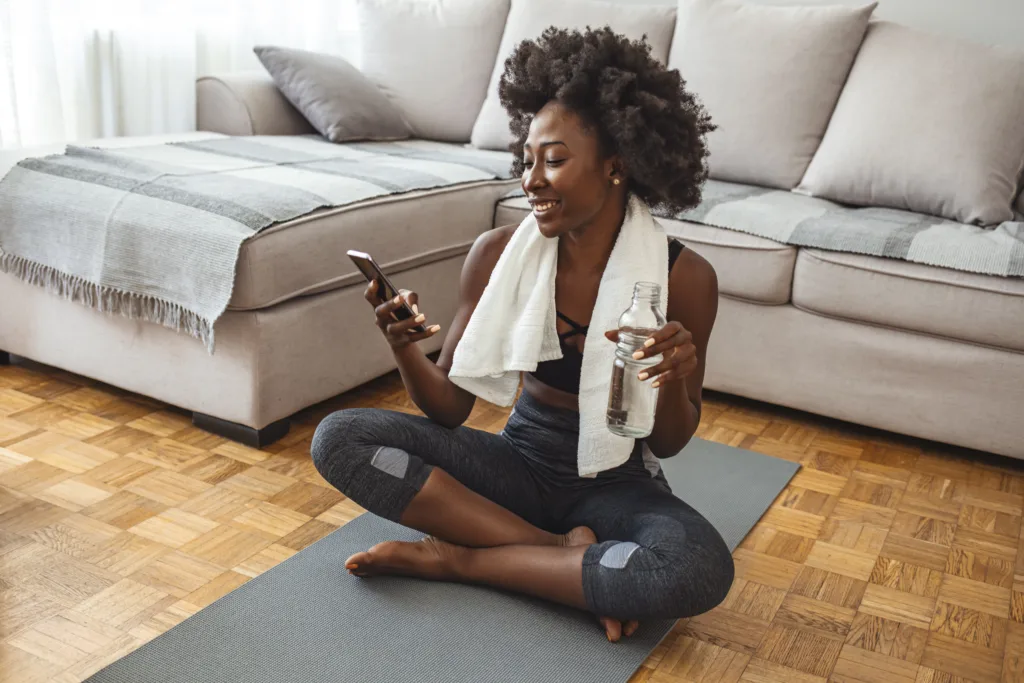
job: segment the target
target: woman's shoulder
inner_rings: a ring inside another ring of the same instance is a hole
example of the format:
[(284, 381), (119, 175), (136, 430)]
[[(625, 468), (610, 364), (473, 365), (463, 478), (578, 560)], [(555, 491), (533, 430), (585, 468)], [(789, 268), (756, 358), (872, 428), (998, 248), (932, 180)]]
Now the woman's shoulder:
[(477, 237), (474, 244), (474, 248), (480, 247), (480, 249), (489, 253), (495, 251), (500, 255), (518, 227), (517, 225), (511, 224), (489, 230)]
[(682, 310), (691, 310), (695, 307), (703, 308), (709, 305), (715, 307), (718, 297), (718, 281), (715, 269), (703, 256), (688, 248), (683, 248), (676, 259), (669, 275), (669, 299), (671, 308), (677, 310), (677, 303)]
[(475, 240), (464, 262), (462, 274), (462, 286), (464, 292), (471, 293), (478, 297), (489, 280), (492, 272), (517, 226), (511, 225), (493, 229), (479, 235)]
[(477, 237), (473, 244), (467, 257), (467, 264), (486, 266), (488, 273), (493, 269), (517, 227), (513, 224), (488, 230)]

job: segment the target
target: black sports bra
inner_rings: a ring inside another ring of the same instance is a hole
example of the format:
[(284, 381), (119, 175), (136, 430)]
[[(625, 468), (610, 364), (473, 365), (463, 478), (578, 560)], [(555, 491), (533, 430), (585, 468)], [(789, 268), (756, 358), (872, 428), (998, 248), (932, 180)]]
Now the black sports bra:
[[(569, 331), (559, 334), (563, 358), (539, 363), (532, 376), (550, 387), (578, 395), (583, 356), (576, 345), (568, 342), (579, 334), (585, 337), (589, 329), (589, 325), (581, 325), (560, 312), (556, 312), (557, 316), (572, 327)], [(683, 244), (674, 238), (669, 240), (669, 272), (684, 248)]]

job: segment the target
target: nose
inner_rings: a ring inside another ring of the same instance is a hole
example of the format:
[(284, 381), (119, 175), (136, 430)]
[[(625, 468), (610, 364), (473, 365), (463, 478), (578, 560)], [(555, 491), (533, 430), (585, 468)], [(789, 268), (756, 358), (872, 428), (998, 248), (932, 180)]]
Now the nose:
[(522, 177), (522, 188), (528, 193), (532, 193), (541, 188), (545, 187), (547, 184), (543, 169), (541, 164), (535, 163), (532, 166), (525, 169)]

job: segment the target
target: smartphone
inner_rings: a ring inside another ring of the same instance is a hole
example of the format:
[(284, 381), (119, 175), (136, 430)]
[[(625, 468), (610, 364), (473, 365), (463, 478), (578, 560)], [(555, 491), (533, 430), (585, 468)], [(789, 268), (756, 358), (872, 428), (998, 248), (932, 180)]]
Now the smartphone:
[[(369, 282), (376, 281), (378, 285), (377, 296), (383, 301), (391, 300), (399, 295), (399, 290), (394, 286), (371, 256), (363, 252), (350, 250), (346, 253)], [(399, 307), (395, 309), (393, 314), (397, 320), (405, 320), (416, 316), (407, 303), (403, 301)], [(421, 333), (427, 331), (423, 325), (418, 325), (410, 329), (414, 333)]]

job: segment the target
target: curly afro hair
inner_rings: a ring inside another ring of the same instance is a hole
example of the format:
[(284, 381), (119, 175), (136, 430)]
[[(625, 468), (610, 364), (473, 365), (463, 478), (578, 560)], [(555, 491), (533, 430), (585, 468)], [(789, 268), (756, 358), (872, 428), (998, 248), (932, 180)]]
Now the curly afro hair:
[(550, 27), (536, 40), (523, 41), (506, 61), (499, 87), (500, 100), (510, 117), (514, 173), (520, 176), (524, 172), (523, 151), (532, 117), (550, 101), (556, 100), (578, 115), (586, 126), (597, 134), (604, 154), (617, 154), (622, 159), (631, 190), (652, 207), (676, 214), (700, 203), (702, 186), (707, 177), (705, 135), (716, 128), (695, 96), (685, 89), (685, 83), (677, 70), (670, 70), (652, 58), (646, 37), (634, 42), (607, 27), (580, 31)]

